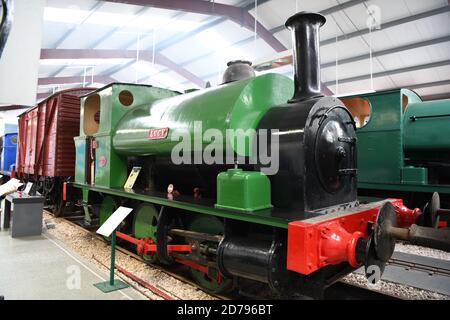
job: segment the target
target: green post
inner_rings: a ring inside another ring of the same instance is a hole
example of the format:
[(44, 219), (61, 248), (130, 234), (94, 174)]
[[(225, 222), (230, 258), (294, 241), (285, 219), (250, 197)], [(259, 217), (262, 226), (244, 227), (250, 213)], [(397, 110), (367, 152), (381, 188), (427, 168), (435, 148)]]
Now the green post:
[(114, 277), (115, 263), (115, 258), (116, 236), (116, 230), (114, 230), (111, 236), (112, 240), (111, 245), (111, 258), (110, 273), (110, 277), (109, 281), (107, 281), (95, 284), (93, 285), (103, 292), (106, 293), (126, 288), (128, 287), (128, 285), (122, 281), (118, 280), (115, 281)]
[(115, 255), (116, 237), (116, 230), (113, 231), (112, 236), (111, 249), (112, 247), (111, 254), (111, 258), (110, 275), (110, 285), (113, 286), (114, 286), (114, 281), (115, 263)]

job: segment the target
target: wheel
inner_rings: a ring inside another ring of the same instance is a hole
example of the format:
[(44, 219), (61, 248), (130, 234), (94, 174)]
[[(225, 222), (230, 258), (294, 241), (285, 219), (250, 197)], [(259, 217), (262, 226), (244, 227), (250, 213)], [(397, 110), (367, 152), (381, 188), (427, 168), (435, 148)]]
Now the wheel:
[[(156, 234), (158, 219), (158, 213), (154, 206), (146, 203), (142, 204), (135, 210), (136, 212), (134, 216), (133, 227), (133, 234), (135, 238), (140, 239), (151, 238), (156, 244)], [(158, 261), (157, 255), (155, 251), (155, 253), (143, 254), (142, 257), (146, 262), (150, 263), (154, 263)]]
[(99, 222), (101, 226), (111, 215), (117, 208), (117, 204), (115, 200), (112, 196), (106, 196), (102, 201), (99, 212)]
[(52, 187), (49, 192), (51, 201), (52, 203), (52, 211), (55, 217), (59, 217), (63, 215), (66, 202), (63, 200), (62, 193), (62, 182), (59, 182), (59, 180), (53, 180), (56, 178), (48, 178), (52, 183)]
[(50, 177), (45, 177), (43, 183), (43, 190), (45, 195), (50, 194), (53, 190), (55, 186), (55, 183), (54, 178)]
[[(234, 287), (234, 280), (232, 279), (223, 277), (221, 282), (214, 278), (209, 277), (208, 275), (200, 271), (190, 268), (191, 275), (195, 282), (208, 291), (215, 293), (223, 293), (230, 292)], [(214, 235), (224, 235), (224, 225), (222, 221), (216, 217), (203, 215), (204, 216), (199, 216), (193, 219), (189, 225), (189, 230), (192, 231)], [(207, 244), (211, 246), (216, 244), (205, 242), (203, 243)]]
[(56, 199), (54, 200), (53, 209), (53, 213), (55, 217), (59, 217), (63, 215), (64, 210), (65, 206), (65, 202), (62, 198), (60, 199)]
[(169, 231), (174, 228), (183, 229), (183, 225), (178, 215), (169, 208), (162, 207), (159, 214), (157, 221), (156, 235), (157, 253), (159, 262), (160, 262), (166, 265), (170, 265), (174, 263), (174, 259), (167, 249), (167, 245), (171, 243), (179, 243), (178, 237), (173, 237), (169, 235)]

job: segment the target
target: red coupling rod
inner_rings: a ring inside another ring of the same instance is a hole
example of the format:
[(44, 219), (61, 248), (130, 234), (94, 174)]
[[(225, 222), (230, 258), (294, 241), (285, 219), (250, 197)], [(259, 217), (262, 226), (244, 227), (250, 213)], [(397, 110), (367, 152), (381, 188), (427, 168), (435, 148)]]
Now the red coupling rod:
[[(153, 240), (148, 238), (144, 239), (138, 239), (131, 236), (118, 231), (116, 231), (116, 236), (121, 239), (134, 244), (137, 246), (137, 252), (140, 254), (146, 254), (149, 252), (157, 252), (157, 247)], [(168, 245), (166, 249), (170, 252), (192, 252), (192, 244), (184, 244), (182, 245)]]
[[(196, 262), (189, 260), (178, 258), (176, 258), (175, 261), (179, 263), (189, 267), (193, 269), (201, 272), (207, 275), (209, 274), (209, 270), (208, 266), (197, 264)], [(217, 279), (216, 279), (218, 283), (221, 283), (223, 279), (222, 276), (223, 275), (219, 272), (217, 272)]]

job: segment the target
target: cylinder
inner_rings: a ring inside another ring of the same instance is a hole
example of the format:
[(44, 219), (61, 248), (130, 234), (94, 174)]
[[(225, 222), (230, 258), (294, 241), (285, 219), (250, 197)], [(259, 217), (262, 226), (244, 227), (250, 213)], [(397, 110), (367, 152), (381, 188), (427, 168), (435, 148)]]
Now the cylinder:
[(293, 45), (293, 60), (295, 88), (294, 97), (288, 102), (293, 103), (316, 97), (321, 95), (320, 64), (320, 55), (319, 51), (320, 45), (319, 29), (326, 21), (325, 17), (317, 13), (300, 12), (289, 18), (286, 22), (286, 27), (291, 30)]
[(218, 249), (218, 263), (220, 271), (225, 275), (232, 275), (265, 283), (269, 283), (270, 279), (270, 273), (274, 249), (274, 245), (272, 241), (265, 241), (234, 236), (223, 240)]

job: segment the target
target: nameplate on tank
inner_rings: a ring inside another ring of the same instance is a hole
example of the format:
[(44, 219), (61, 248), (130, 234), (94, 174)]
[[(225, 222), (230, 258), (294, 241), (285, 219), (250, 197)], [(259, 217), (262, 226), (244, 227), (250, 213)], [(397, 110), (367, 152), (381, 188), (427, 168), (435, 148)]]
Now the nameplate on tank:
[(167, 138), (169, 130), (169, 128), (159, 128), (155, 129), (150, 129), (149, 134), (149, 139), (152, 140), (156, 140), (163, 139)]

